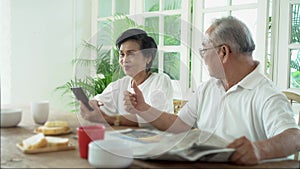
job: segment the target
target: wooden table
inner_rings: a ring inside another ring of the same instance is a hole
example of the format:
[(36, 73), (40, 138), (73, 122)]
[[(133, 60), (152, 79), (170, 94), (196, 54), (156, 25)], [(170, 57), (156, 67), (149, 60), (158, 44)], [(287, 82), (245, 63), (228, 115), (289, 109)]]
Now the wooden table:
[[(23, 113), (22, 120), (17, 127), (9, 128), (1, 128), (1, 168), (93, 168), (86, 159), (80, 158), (77, 144), (77, 140), (73, 138), (76, 134), (76, 128), (82, 123), (78, 118), (76, 113), (70, 113), (54, 111), (50, 111), (49, 120), (65, 120), (69, 122), (73, 132), (71, 134), (60, 136), (70, 138), (71, 143), (72, 143), (76, 146), (75, 150), (55, 152), (48, 153), (32, 154), (25, 154), (19, 150), (16, 146), (16, 144), (29, 137), (35, 134), (33, 132), (39, 125), (34, 123), (30, 112), (28, 107), (25, 106), (23, 109)], [(293, 161), (293, 160), (277, 162), (267, 163), (262, 164), (253, 166), (242, 166), (234, 165), (227, 163), (214, 163), (192, 162), (149, 161), (138, 160), (134, 160), (129, 168), (299, 168), (300, 166), (299, 161)], [(13, 107), (11, 106), (4, 106), (7, 107)]]

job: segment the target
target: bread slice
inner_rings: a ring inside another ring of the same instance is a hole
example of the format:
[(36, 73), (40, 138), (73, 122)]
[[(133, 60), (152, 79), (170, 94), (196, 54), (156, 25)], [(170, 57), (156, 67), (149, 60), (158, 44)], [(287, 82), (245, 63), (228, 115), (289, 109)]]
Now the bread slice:
[(44, 125), (44, 126), (49, 127), (69, 127), (69, 125), (67, 121), (47, 121)]
[(54, 135), (59, 134), (66, 133), (71, 130), (69, 127), (53, 127), (41, 126), (37, 128), (36, 131), (36, 132), (45, 134), (46, 135)]
[(46, 139), (43, 133), (39, 133), (24, 140), (22, 142), (24, 149), (29, 150), (33, 150), (38, 149), (44, 147), (48, 146), (46, 145), (48, 144)]
[(69, 139), (68, 138), (64, 138), (56, 137), (46, 136), (46, 139), (48, 143), (47, 146), (50, 147), (63, 147), (68, 146), (69, 142)]

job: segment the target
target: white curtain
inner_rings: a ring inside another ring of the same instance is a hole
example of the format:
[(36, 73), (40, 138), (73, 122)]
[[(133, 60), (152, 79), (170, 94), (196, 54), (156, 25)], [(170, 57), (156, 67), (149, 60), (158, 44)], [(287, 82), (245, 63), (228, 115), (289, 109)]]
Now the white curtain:
[(11, 58), (10, 60), (11, 54), (11, 34), (10, 29), (11, 19), (10, 0), (0, 0), (0, 52), (0, 72), (1, 82), (0, 80), (1, 86), (0, 92), (1, 94), (1, 105), (4, 104), (10, 104), (11, 102)]

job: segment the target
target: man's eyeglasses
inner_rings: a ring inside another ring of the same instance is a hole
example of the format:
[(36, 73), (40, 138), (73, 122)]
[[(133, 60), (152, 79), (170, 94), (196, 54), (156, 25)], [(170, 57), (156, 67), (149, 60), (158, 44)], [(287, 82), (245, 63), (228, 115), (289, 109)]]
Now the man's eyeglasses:
[(222, 45), (215, 46), (208, 48), (199, 48), (199, 53), (202, 58), (207, 50), (208, 50), (217, 48), (222, 46), (224, 44), (220, 44)]

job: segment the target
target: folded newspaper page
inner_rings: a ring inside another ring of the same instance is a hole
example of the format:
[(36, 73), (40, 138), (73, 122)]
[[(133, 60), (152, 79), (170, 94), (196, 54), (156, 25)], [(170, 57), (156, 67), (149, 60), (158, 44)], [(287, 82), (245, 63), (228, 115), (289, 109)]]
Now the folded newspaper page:
[(175, 134), (154, 130), (139, 129), (131, 131), (125, 133), (121, 133), (110, 135), (115, 138), (121, 139), (127, 144), (132, 147), (134, 153), (134, 157), (139, 159), (152, 160), (160, 160), (183, 161), (196, 161), (219, 162), (226, 162), (234, 151), (234, 149), (226, 148), (229, 142), (218, 136), (205, 131), (203, 131), (196, 129), (181, 133)]

